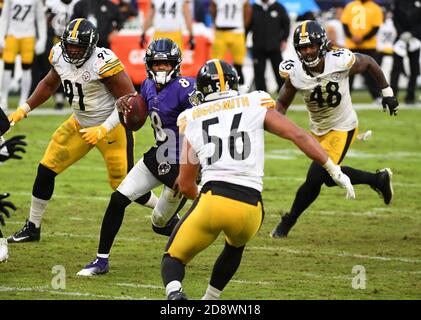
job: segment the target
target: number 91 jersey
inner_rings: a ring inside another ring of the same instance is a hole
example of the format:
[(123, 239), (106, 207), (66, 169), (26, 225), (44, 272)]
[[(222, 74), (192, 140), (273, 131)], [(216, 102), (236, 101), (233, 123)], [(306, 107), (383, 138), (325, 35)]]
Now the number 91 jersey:
[(69, 103), (74, 110), (76, 120), (83, 127), (97, 126), (103, 123), (113, 111), (115, 107), (115, 99), (109, 90), (100, 80), (114, 75), (124, 70), (124, 66), (116, 56), (110, 49), (102, 48), (97, 47), (88, 60), (79, 69), (76, 65), (66, 62), (63, 58), (62, 49), (59, 42), (51, 50), (49, 60), (61, 79), (66, 97)]
[(264, 121), (267, 108), (275, 108), (275, 101), (265, 91), (255, 91), (251, 93), (233, 97), (211, 101), (185, 111), (179, 116), (178, 121), (180, 132), (184, 132), (185, 138), (190, 142), (200, 161), (202, 176), (201, 182), (204, 186), (207, 181), (223, 181), (253, 188), (261, 192), (263, 187), (262, 180), (264, 172)]
[(355, 56), (349, 49), (339, 49), (326, 52), (324, 71), (320, 74), (312, 76), (303, 68), (303, 64), (298, 59), (282, 61), (279, 67), (279, 72), (282, 78), (289, 78), (292, 85), (298, 90), (302, 92), (306, 106), (309, 112), (310, 124), (310, 128), (313, 133), (320, 136), (325, 134), (332, 130), (345, 131), (350, 131), (358, 126), (358, 121), (357, 116), (352, 106), (351, 98), (349, 88), (349, 71), (355, 61)]

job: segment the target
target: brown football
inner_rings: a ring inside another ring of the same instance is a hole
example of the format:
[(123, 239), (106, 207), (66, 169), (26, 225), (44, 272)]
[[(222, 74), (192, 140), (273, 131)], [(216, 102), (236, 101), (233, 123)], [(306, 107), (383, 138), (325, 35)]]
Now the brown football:
[(135, 131), (139, 130), (144, 124), (147, 118), (148, 114), (148, 110), (146, 102), (140, 94), (138, 94), (135, 96), (130, 98), (128, 101), (132, 108), (131, 110), (123, 113), (123, 118), (124, 124), (129, 130)]

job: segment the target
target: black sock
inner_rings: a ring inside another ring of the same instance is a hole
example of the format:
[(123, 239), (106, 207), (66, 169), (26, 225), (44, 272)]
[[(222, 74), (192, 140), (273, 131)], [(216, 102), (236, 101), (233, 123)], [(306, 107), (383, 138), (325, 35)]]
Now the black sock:
[(185, 273), (185, 265), (179, 260), (170, 256), (169, 254), (165, 254), (161, 262), (161, 273), (164, 285), (166, 287), (168, 283), (169, 283), (176, 280), (180, 282), (184, 279)]
[(377, 179), (377, 174), (352, 168), (350, 167), (344, 166), (342, 167), (341, 168), (342, 172), (346, 174), (350, 179), (352, 184), (354, 185), (359, 184), (366, 184), (372, 186), (376, 185)]
[(232, 278), (237, 270), (241, 262), (242, 256), (245, 246), (237, 248), (232, 246), (225, 242), (225, 246), (222, 252), (219, 256), (214, 265), (210, 281), (210, 285), (219, 290), (222, 291), (228, 283)]
[(141, 196), (135, 200), (134, 201), (139, 204), (142, 205), (143, 205), (148, 202), (151, 196), (151, 192), (149, 190), (149, 192)]
[(116, 190), (111, 196), (111, 198), (102, 222), (98, 252), (100, 254), (109, 254), (114, 240), (119, 230), (123, 220), (124, 216), (125, 209), (131, 202), (128, 198)]

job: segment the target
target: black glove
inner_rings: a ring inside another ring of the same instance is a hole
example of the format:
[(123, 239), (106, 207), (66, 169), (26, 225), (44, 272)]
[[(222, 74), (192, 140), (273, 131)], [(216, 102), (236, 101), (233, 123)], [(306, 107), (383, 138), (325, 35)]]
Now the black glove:
[(8, 193), (3, 193), (5, 194), (0, 194), (0, 221), (1, 225), (5, 225), (4, 219), (2, 215), (2, 213), (6, 215), (9, 219), (10, 215), (9, 211), (5, 208), (7, 207), (12, 208), (10, 209), (16, 210), (16, 209), (15, 205), (11, 202), (7, 201), (4, 201), (2, 200), (10, 196), (10, 194)]
[(193, 51), (195, 48), (195, 40), (193, 35), (190, 35), (189, 41), (188, 42), (190, 47), (190, 51), (191, 50)]
[(28, 144), (22, 139), (26, 139), (24, 135), (19, 135), (11, 138), (7, 140), (1, 145), (0, 146), (0, 151), (4, 146), (5, 148), (6, 146), (8, 155), (2, 154), (0, 154), (0, 162), (3, 162), (11, 158), (14, 159), (21, 159), (23, 158), (19, 155), (14, 153), (19, 152), (26, 153), (25, 149), (20, 146), (25, 146)]
[(396, 116), (399, 108), (398, 107), (399, 104), (396, 97), (394, 96), (388, 96), (382, 98), (383, 111), (385, 112), (388, 107), (391, 116), (394, 115)]
[(147, 43), (146, 38), (144, 33), (142, 33), (140, 39), (140, 43), (139, 41), (140, 46), (142, 49), (146, 47)]

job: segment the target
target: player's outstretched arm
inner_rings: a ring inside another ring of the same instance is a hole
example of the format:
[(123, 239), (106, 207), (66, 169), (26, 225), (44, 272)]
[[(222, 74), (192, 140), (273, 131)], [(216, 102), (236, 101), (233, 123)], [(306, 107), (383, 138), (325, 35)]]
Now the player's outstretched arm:
[(28, 99), (26, 103), (19, 107), (12, 113), (8, 116), (10, 123), (12, 126), (24, 118), (26, 118), (29, 112), (37, 107), (49, 99), (56, 91), (60, 85), (61, 81), (59, 76), (53, 67), (51, 68), (47, 75), (43, 78), (37, 86), (34, 91)]
[(373, 58), (367, 55), (363, 54), (355, 53), (355, 61), (353, 65), (350, 70), (350, 76), (353, 75), (366, 72), (369, 72), (375, 80), (381, 90), (382, 94), (382, 100), (383, 110), (389, 109), (390, 116), (397, 115), (399, 102), (398, 102), (391, 87), (389, 85), (381, 68)]
[(270, 108), (266, 114), (264, 124), (266, 130), (280, 137), (290, 140), (310, 158), (323, 166), (338, 186), (347, 190), (346, 198), (355, 198), (355, 192), (348, 176), (343, 173), (338, 165), (335, 165), (321, 146), (316, 139), (315, 139), (303, 129), (290, 120), (285, 116)]

